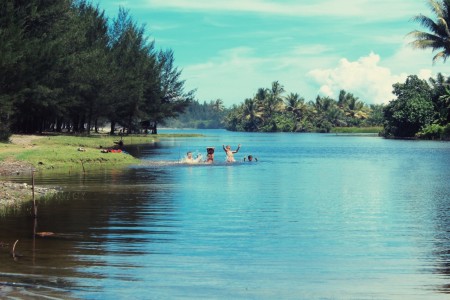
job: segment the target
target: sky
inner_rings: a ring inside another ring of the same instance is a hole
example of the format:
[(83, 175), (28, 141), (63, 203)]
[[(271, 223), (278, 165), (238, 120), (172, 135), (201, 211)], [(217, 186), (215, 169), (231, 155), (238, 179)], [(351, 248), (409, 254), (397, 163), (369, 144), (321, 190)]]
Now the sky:
[(221, 99), (226, 107), (242, 103), (247, 98), (253, 98), (259, 88), (270, 88), (273, 81), (277, 81), (284, 86), (286, 94), (297, 93), (307, 101), (314, 100), (318, 96), (329, 96), (336, 99), (341, 89), (353, 94), (367, 104), (387, 103), (395, 98), (392, 92), (392, 85), (399, 82), (403, 83), (408, 75), (416, 75), (427, 80), (439, 73), (448, 76), (448, 67), (441, 61), (432, 64), (434, 53), (430, 50), (413, 49), (409, 44), (412, 40), (406, 35), (412, 30), (426, 30), (411, 19), (419, 14), (434, 18), (426, 0), (199, 0), (132, 0), (128, 1), (98, 0), (98, 5), (110, 19), (116, 18), (120, 7), (126, 8), (137, 24), (144, 25), (149, 39), (154, 41), (157, 49), (173, 49), (175, 58), (175, 63), (182, 72), (182, 77), (185, 82), (185, 91), (196, 89), (196, 98), (200, 103)]

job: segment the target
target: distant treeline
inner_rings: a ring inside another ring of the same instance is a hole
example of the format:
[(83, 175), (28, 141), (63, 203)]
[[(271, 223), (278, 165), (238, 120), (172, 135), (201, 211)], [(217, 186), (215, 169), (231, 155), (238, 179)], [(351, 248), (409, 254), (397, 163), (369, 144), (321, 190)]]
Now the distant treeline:
[(226, 128), (235, 131), (253, 131), (274, 132), (278, 131), (289, 132), (330, 132), (333, 127), (360, 126), (381, 126), (383, 122), (382, 113), (382, 105), (367, 105), (352, 94), (341, 89), (338, 100), (327, 97), (318, 96), (315, 101), (307, 101), (297, 93), (292, 93), (285, 95), (285, 88), (276, 80), (270, 88), (259, 88), (254, 97), (246, 99), (243, 103), (234, 106), (226, 117)]
[(149, 41), (145, 34), (144, 26), (136, 24), (124, 9), (120, 9), (117, 17), (109, 21), (104, 12), (86, 0), (31, 0), (27, 1), (9, 0), (2, 0), (0, 4), (0, 131), (4, 141), (11, 132), (32, 133), (50, 130), (88, 133), (102, 124), (109, 124), (113, 134), (117, 124), (129, 131), (133, 131), (143, 128), (149, 129), (156, 133), (156, 126), (166, 118), (175, 117), (187, 107), (193, 97), (193, 91), (184, 92), (184, 81), (180, 79), (181, 71), (174, 65), (174, 55), (172, 50), (157, 50), (153, 41)]
[(185, 112), (181, 114), (176, 118), (170, 119), (165, 121), (164, 125), (171, 128), (185, 128), (208, 129), (213, 129), (224, 128), (224, 119), (228, 111), (224, 106), (222, 100), (218, 99), (217, 100), (208, 102), (207, 104), (206, 100), (202, 105), (196, 99), (186, 108)]
[(328, 132), (337, 127), (362, 127), (383, 126), (384, 130), (380, 134), (387, 137), (398, 137), (405, 138), (414, 137), (434, 139), (450, 139), (450, 79), (438, 74), (436, 78), (431, 78), (427, 81), (419, 79), (416, 75), (410, 75), (404, 83), (397, 83), (393, 85), (393, 94), (397, 97), (385, 105), (379, 104), (367, 105), (352, 94), (341, 90), (337, 99), (327, 97), (317, 96), (315, 101), (307, 101), (297, 93), (286, 94), (283, 86), (277, 81), (273, 82), (271, 88), (259, 88), (253, 98), (246, 99), (242, 104), (232, 106), (225, 118), (225, 127), (229, 130), (235, 131), (290, 132)]

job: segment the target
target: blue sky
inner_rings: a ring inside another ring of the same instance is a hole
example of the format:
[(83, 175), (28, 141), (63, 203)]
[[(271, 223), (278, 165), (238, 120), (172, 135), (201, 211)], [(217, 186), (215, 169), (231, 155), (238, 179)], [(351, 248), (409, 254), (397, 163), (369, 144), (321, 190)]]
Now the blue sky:
[(430, 17), (434, 17), (425, 0), (241, 0), (135, 0), (131, 1), (98, 0), (99, 7), (104, 10), (109, 18), (116, 18), (120, 6), (126, 8), (137, 23), (145, 26), (150, 39), (155, 41), (156, 48), (173, 50), (177, 66), (182, 70), (186, 90), (197, 89), (196, 95), (199, 102), (222, 99), (227, 108), (254, 96), (258, 88), (271, 86), (272, 81), (278, 81), (284, 86), (287, 93), (297, 93), (308, 101), (315, 99), (317, 95), (336, 97), (342, 88), (354, 94), (366, 103), (386, 103), (393, 99), (392, 84), (404, 81), (408, 75), (414, 74), (424, 79), (435, 76), (439, 72), (447, 75), (448, 67), (442, 61), (432, 65), (433, 53), (429, 50), (415, 50), (408, 45), (409, 39), (405, 36), (414, 29), (424, 30), (419, 24), (411, 21), (412, 17), (420, 13)]

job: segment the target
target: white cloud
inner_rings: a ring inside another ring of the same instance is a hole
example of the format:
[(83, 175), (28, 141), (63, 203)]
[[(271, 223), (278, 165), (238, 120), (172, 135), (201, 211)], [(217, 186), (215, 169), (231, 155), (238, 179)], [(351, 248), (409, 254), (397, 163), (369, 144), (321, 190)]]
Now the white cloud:
[[(357, 17), (361, 20), (376, 19), (384, 19), (410, 17), (423, 10), (424, 4), (413, 1), (402, 1), (394, 2), (390, 0), (380, 0), (375, 3), (371, 0), (328, 0), (306, 1), (301, 2), (293, 0), (278, 1), (262, 0), (230, 0), (226, 1), (220, 0), (146, 0), (142, 2), (148, 7), (164, 9), (175, 9), (188, 11), (213, 12), (221, 12), (258, 13), (275, 15), (306, 16), (325, 16), (348, 17)], [(134, 4), (137, 6), (143, 4)]]
[(340, 60), (337, 67), (330, 69), (315, 69), (309, 72), (309, 76), (315, 80), (320, 86), (320, 94), (336, 98), (340, 90), (343, 89), (353, 94), (366, 103), (371, 104), (387, 103), (394, 98), (392, 91), (392, 85), (398, 82), (402, 82), (407, 78), (407, 73), (393, 74), (390, 69), (379, 65), (380, 61), (380, 56), (370, 52), (369, 55), (352, 62), (344, 58)]
[(220, 52), (218, 56), (210, 59), (204, 63), (186, 66), (183, 70), (183, 76), (186, 80), (186, 87), (191, 89), (198, 88), (196, 95), (199, 100), (204, 101), (213, 100), (220, 97), (226, 105), (243, 102), (245, 98), (252, 97), (257, 88), (254, 84), (260, 81), (262, 75), (258, 70), (260, 65), (265, 63), (263, 59), (252, 57), (253, 53), (253, 49), (246, 47), (236, 47), (238, 48), (228, 49)]
[(279, 81), (288, 93), (293, 92), (299, 94), (308, 100), (314, 99), (318, 91), (309, 85), (306, 77), (307, 71), (320, 64), (328, 64), (337, 60), (336, 56), (326, 57), (321, 54), (326, 48), (320, 45), (311, 45), (313, 46), (295, 47), (288, 51), (269, 56), (263, 56), (255, 49), (247, 47), (238, 47), (221, 51), (218, 55), (203, 63), (184, 66), (183, 71), (183, 77), (186, 81), (186, 89), (197, 89), (197, 98), (201, 101), (207, 101), (221, 98), (228, 107), (234, 104), (242, 103), (245, 99), (253, 97), (259, 88), (269, 88), (273, 81)]
[(358, 17), (361, 21), (380, 20), (403, 18), (410, 18), (419, 12), (424, 11), (425, 3), (410, 1), (403, 1), (381, 0), (377, 1), (369, 0), (327, 0), (307, 1), (285, 0), (281, 1), (267, 0), (230, 0), (226, 1), (220, 0), (196, 0), (192, 1), (180, 0), (140, 0), (142, 1), (133, 3), (133, 7), (141, 7), (157, 9), (182, 10), (184, 11), (226, 13), (250, 13), (304, 17), (326, 16), (331, 17)]

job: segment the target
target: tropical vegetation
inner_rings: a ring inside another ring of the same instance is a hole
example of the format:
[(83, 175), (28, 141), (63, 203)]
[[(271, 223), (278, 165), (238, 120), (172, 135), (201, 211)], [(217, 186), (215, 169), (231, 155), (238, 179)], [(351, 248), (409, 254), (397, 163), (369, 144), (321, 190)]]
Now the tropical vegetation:
[(262, 88), (258, 89), (254, 97), (245, 99), (243, 103), (232, 107), (225, 119), (226, 129), (236, 131), (252, 131), (275, 132), (279, 131), (288, 132), (329, 132), (335, 127), (355, 127), (382, 126), (383, 122), (382, 111), (382, 105), (367, 105), (356, 96), (341, 89), (338, 100), (327, 97), (318, 96), (314, 101), (307, 101), (297, 93), (292, 93), (286, 94), (284, 86), (277, 81), (274, 81), (270, 88)]
[(183, 113), (181, 113), (178, 117), (165, 120), (164, 125), (171, 128), (184, 128), (207, 129), (213, 129), (224, 128), (224, 124), (223, 121), (228, 111), (221, 99), (217, 99), (208, 102), (204, 101), (201, 105), (197, 100), (193, 100)]
[(135, 23), (126, 10), (121, 9), (115, 19), (109, 20), (101, 10), (86, 0), (50, 0), (46, 1), (34, 0), (27, 1), (3, 0), (0, 4), (0, 140), (7, 140), (11, 132), (26, 133), (33, 133), (45, 131), (87, 133), (98, 130), (101, 125), (109, 124), (112, 134), (118, 125), (129, 133), (144, 128), (157, 134), (157, 125), (167, 118), (176, 116), (184, 110), (193, 98), (193, 91), (185, 92), (180, 70), (175, 66), (173, 50), (157, 50), (154, 43), (145, 36), (145, 27)]
[[(404, 86), (399, 85), (395, 86), (394, 92), (398, 97), (397, 102), (392, 103), (391, 107), (387, 108), (387, 120), (386, 133), (398, 136), (411, 136), (418, 127), (420, 125), (420, 129), (415, 135), (421, 138), (433, 138), (450, 139), (450, 79), (438, 74), (436, 79), (430, 78), (428, 87), (416, 77), (410, 76)], [(440, 1), (434, 0), (427, 0), (428, 4), (434, 16), (434, 18), (420, 14), (412, 18), (427, 30), (425, 31), (415, 30), (409, 33), (409, 36), (413, 38), (411, 44), (413, 48), (420, 49), (431, 49), (433, 52), (438, 51), (433, 57), (432, 62), (434, 63), (442, 59), (444, 63), (450, 55), (450, 30), (449, 26), (450, 22), (450, 0), (444, 0)], [(411, 125), (415, 130), (402, 130), (402, 125), (399, 127), (397, 123), (400, 119)], [(407, 95), (402, 92), (409, 84), (409, 89), (416, 91), (411, 95)], [(404, 103), (400, 113), (394, 113), (395, 107), (402, 103)]]

